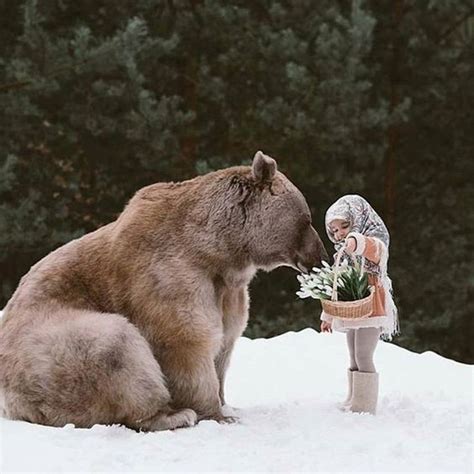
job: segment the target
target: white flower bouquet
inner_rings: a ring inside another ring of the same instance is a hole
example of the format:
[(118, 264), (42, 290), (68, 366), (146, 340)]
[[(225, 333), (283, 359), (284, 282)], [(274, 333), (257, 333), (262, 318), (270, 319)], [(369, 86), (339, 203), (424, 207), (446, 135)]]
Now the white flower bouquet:
[(372, 312), (373, 289), (368, 283), (368, 277), (362, 266), (357, 263), (351, 266), (346, 260), (339, 264), (339, 257), (333, 268), (326, 262), (322, 262), (322, 268), (314, 268), (307, 274), (302, 274), (297, 276), (301, 288), (296, 294), (301, 298), (309, 298), (320, 299), (324, 311), (331, 316), (344, 319), (367, 318)]
[[(357, 263), (351, 267), (345, 260), (337, 270), (337, 301), (354, 301), (362, 299), (370, 295), (370, 291), (367, 275)], [(302, 274), (297, 276), (301, 288), (296, 294), (301, 298), (306, 298), (311, 297), (315, 299), (327, 300), (332, 298), (333, 287), (336, 270), (326, 262), (322, 262), (322, 268), (313, 268), (311, 272), (307, 274)]]
[[(357, 263), (350, 266), (346, 260), (342, 264), (332, 267), (326, 262), (322, 263), (322, 269), (314, 268), (307, 274), (302, 274), (297, 277), (301, 287), (297, 294), (300, 298), (309, 298), (320, 299), (324, 310), (332, 316), (345, 319), (364, 318), (371, 314), (372, 306), (373, 288), (369, 286), (367, 273), (363, 271), (362, 266)], [(336, 284), (333, 283), (335, 278), (337, 279)]]

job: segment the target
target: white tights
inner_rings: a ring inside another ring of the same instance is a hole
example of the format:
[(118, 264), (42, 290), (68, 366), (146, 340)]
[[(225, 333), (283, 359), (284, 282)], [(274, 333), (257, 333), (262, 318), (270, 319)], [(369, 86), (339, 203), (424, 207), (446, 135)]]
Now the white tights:
[(376, 371), (373, 359), (374, 352), (378, 342), (381, 331), (380, 328), (362, 328), (358, 329), (351, 329), (346, 334), (347, 343), (350, 357), (350, 371), (372, 372), (372, 373)]

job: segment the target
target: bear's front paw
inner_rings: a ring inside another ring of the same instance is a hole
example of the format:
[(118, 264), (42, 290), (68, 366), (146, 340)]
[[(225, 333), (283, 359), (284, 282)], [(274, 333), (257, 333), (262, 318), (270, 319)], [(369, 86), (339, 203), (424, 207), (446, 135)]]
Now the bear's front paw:
[(234, 423), (239, 421), (239, 418), (235, 416), (229, 416), (222, 413), (215, 413), (213, 414), (207, 415), (200, 417), (200, 420), (212, 420), (222, 424), (229, 424)]
[(233, 417), (237, 417), (238, 419), (238, 415), (240, 411), (238, 408), (233, 407), (229, 405), (223, 405), (222, 408), (222, 414), (225, 416)]
[(235, 416), (225, 416), (223, 415), (219, 418), (215, 420), (222, 424), (230, 424), (235, 423), (239, 421), (239, 418)]

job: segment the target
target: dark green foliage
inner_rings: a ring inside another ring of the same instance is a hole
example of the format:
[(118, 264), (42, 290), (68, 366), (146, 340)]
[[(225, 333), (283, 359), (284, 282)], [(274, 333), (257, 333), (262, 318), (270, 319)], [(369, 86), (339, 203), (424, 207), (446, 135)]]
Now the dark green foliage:
[(365, 298), (370, 295), (368, 284), (368, 278), (367, 273), (360, 274), (360, 271), (352, 267), (347, 274), (341, 274), (340, 277), (343, 282), (343, 286), (338, 289), (338, 299), (341, 301), (356, 301)]
[[(323, 234), (324, 210), (342, 194), (363, 194), (387, 221), (392, 237), (389, 267), (400, 312), (402, 333), (395, 342), (414, 350), (434, 350), (449, 357), (474, 363), (470, 338), (474, 308), (473, 238), (474, 234), (474, 134), (474, 60), (474, 6), (471, 1), (427, 0), (344, 2), (303, 0), (299, 1), (148, 0), (122, 1), (25, 0), (0, 4), (0, 272), (0, 307), (6, 302), (21, 277), (33, 263), (59, 245), (113, 219), (138, 187), (162, 180), (180, 180), (218, 168), (248, 162), (259, 148), (278, 159), (279, 167), (301, 188), (312, 208), (315, 227)], [(247, 335), (268, 336), (319, 324), (319, 302), (297, 299), (298, 282), (292, 269), (280, 269), (269, 275), (259, 274), (251, 287), (252, 313)]]

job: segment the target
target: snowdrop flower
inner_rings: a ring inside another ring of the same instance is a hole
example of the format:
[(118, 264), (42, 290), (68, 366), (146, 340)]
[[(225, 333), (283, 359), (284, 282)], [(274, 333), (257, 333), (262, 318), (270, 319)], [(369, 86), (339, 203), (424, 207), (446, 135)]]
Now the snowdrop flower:
[(298, 296), (303, 299), (308, 297), (313, 296), (308, 291), (304, 289), (304, 290), (296, 292), (297, 296)]

